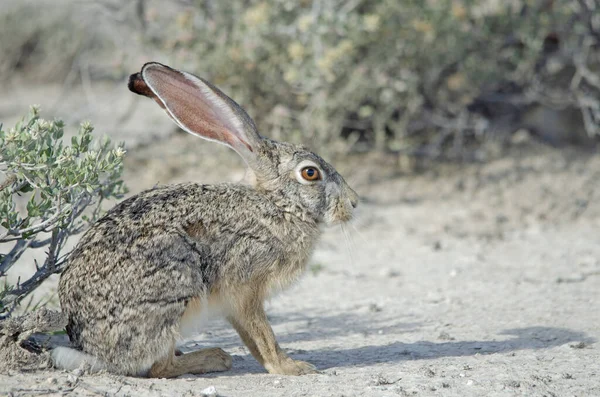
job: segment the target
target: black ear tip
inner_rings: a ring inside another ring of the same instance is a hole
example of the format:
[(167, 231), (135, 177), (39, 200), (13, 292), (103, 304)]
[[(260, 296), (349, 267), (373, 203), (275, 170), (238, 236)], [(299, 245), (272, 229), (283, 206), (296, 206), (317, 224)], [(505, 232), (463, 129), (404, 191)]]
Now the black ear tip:
[(142, 80), (143, 81), (140, 73), (136, 73), (129, 76), (128, 85), (128, 89), (133, 92), (135, 93), (139, 93), (138, 92), (136, 89), (136, 82), (140, 80)]
[(141, 73), (136, 73), (129, 76), (128, 87), (131, 92), (141, 95), (153, 98), (155, 97), (155, 95), (145, 82), (142, 77)]

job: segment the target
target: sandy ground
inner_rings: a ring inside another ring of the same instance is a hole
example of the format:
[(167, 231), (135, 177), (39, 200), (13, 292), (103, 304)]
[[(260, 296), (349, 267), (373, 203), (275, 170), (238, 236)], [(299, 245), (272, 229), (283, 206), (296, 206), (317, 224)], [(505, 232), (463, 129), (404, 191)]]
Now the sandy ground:
[[(0, 376), (0, 395), (59, 395), (160, 396), (199, 395), (212, 385), (220, 396), (514, 396), (600, 396), (600, 315), (600, 266), (598, 182), (600, 174), (600, 158), (568, 150), (561, 153), (530, 144), (507, 157), (482, 166), (442, 167), (417, 175), (397, 175), (379, 159), (350, 160), (338, 165), (364, 198), (355, 223), (345, 229), (328, 229), (302, 281), (268, 303), (268, 312), (280, 343), (295, 358), (314, 363), (323, 373), (299, 377), (271, 376), (253, 359), (231, 327), (218, 320), (196, 338), (184, 345), (186, 350), (218, 345), (234, 356), (234, 369), (225, 373), (168, 380), (153, 380), (103, 375), (76, 375), (58, 371), (13, 372)], [(157, 183), (184, 180), (236, 180), (243, 173), (234, 155), (214, 155), (214, 146), (178, 133), (161, 142), (130, 151), (126, 175), (133, 192)], [(52, 292), (54, 281), (44, 287)]]

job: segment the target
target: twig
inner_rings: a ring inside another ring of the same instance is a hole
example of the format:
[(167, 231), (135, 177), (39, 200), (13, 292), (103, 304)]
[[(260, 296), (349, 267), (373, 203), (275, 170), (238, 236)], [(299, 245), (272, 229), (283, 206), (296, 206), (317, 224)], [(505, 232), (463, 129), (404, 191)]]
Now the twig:
[(52, 275), (60, 272), (65, 261), (60, 261), (54, 265), (52, 270), (45, 266), (43, 266), (32, 276), (22, 284), (17, 285), (17, 287), (10, 291), (3, 300), (3, 305), (7, 308), (8, 306), (8, 315), (10, 315), (23, 299), (27, 297), (32, 292), (48, 278)]
[(17, 178), (15, 174), (12, 174), (8, 176), (5, 181), (0, 184), (0, 192), (10, 185), (16, 182)]
[(5, 276), (8, 271), (16, 261), (20, 258), (24, 251), (28, 248), (33, 244), (33, 240), (22, 239), (17, 241), (17, 242), (8, 254), (5, 255), (0, 263), (0, 277)]
[(593, 22), (593, 17), (596, 10), (592, 11), (585, 0), (577, 0), (579, 4), (582, 11), (582, 16), (586, 24), (591, 35), (595, 37), (598, 40), (600, 40), (600, 32), (596, 31)]

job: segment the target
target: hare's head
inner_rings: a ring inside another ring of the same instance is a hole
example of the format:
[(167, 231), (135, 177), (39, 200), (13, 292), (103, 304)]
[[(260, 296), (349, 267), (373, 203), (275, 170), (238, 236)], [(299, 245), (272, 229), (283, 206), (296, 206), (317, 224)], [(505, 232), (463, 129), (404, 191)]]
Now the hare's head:
[(275, 141), (263, 137), (259, 134), (253, 121), (239, 105), (210, 83), (194, 75), (173, 69), (158, 63), (148, 63), (142, 67), (141, 72), (130, 76), (129, 88), (132, 92), (153, 98), (182, 129), (194, 135), (224, 144), (235, 150), (245, 161), (249, 168), (249, 181), (258, 191), (269, 192), (295, 203), (316, 219), (330, 224), (349, 220), (358, 201), (358, 196), (347, 184), (339, 173), (319, 156), (302, 146)]

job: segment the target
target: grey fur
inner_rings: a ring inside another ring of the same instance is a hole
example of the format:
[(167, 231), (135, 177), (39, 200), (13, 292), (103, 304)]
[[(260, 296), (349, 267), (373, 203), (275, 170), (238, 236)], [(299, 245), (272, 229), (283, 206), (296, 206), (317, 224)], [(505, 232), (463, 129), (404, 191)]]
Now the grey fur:
[[(59, 282), (59, 294), (62, 308), (68, 319), (67, 331), (73, 346), (102, 362), (110, 372), (132, 375), (144, 375), (156, 360), (169, 354), (172, 341), (179, 339), (180, 321), (190, 300), (207, 298), (217, 285), (225, 298), (239, 288), (266, 285), (270, 293), (291, 283), (302, 273), (319, 237), (321, 224), (348, 221), (357, 202), (357, 195), (331, 166), (318, 156), (303, 147), (262, 138), (256, 133), (260, 140), (248, 165), (255, 178), (252, 186), (233, 184), (207, 185), (188, 183), (153, 188), (123, 201), (107, 213), (83, 236), (71, 255)], [(322, 183), (300, 184), (294, 176), (295, 166), (306, 159), (317, 163), (325, 174)], [(238, 114), (247, 114), (230, 99)], [(253, 122), (243, 119), (244, 123), (254, 127)]]

